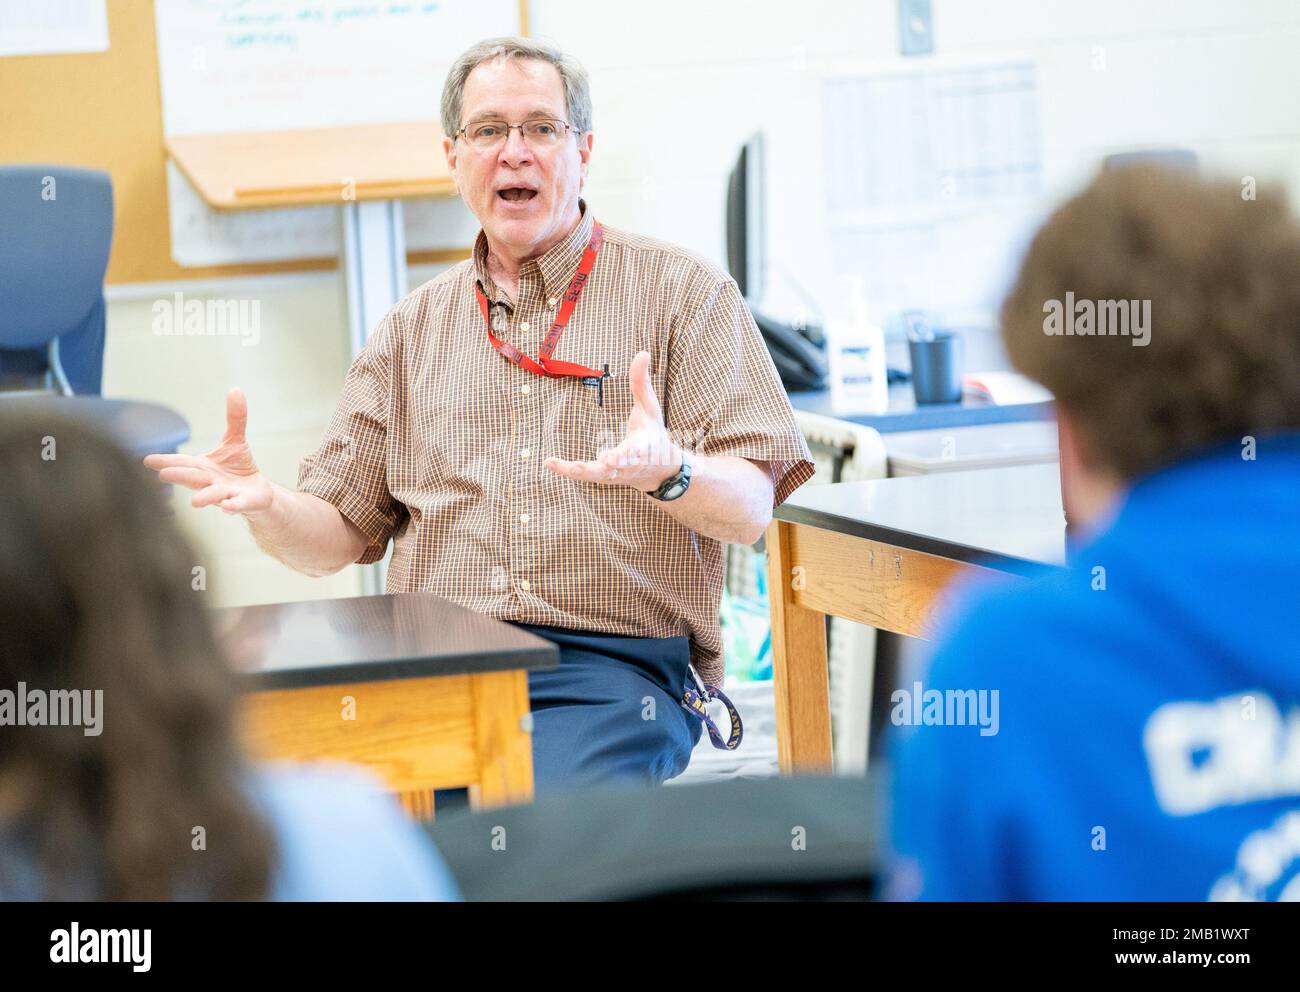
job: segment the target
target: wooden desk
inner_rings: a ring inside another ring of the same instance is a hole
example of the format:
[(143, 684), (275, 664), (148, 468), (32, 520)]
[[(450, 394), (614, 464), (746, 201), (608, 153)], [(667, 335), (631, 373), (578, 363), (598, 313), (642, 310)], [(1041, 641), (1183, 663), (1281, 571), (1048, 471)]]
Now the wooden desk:
[(554, 645), (523, 630), (473, 612), (430, 594), (408, 593), (216, 610), (218, 629), (249, 691), (245, 701), (243, 737), (253, 754), (264, 759), (335, 760), (363, 765), (384, 779), (416, 817), (431, 818), (433, 789), (469, 787), (472, 805), (480, 807), (528, 802), (533, 792), (527, 671), (556, 667), (559, 653)]
[(442, 132), (438, 121), (421, 121), (280, 131), (176, 135), (165, 138), (167, 152), (207, 204), (218, 210), (333, 204), (341, 208), (341, 256), (344, 270), (352, 353), (356, 355), (384, 314), (406, 294), (406, 257), (400, 198), (456, 195), (442, 147)]
[(436, 120), (267, 132), (247, 132), (174, 135), (164, 139), (167, 152), (206, 202), (217, 209), (230, 210), (343, 203), (347, 193), (359, 201), (415, 196), (448, 196), (456, 194), (443, 152), (441, 127)]
[(930, 638), (939, 626), (939, 596), (954, 579), (1001, 573), (1028, 576), (1065, 563), (1065, 527), (1057, 465), (1039, 465), (815, 486), (798, 491), (778, 509), (766, 535), (779, 763), (783, 772), (825, 772), (832, 766), (825, 617), (835, 615), (907, 636)]

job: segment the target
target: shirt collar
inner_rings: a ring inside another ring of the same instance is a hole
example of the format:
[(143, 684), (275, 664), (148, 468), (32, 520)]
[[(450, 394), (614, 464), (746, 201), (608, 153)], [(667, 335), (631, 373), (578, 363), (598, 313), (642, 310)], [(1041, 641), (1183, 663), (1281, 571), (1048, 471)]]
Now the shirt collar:
[[(594, 219), (584, 200), (579, 198), (580, 221), (572, 232), (537, 259), (530, 260), (521, 267), (521, 277), (540, 273), (544, 295), (549, 298), (564, 295), (591, 237)], [(476, 277), (491, 302), (508, 302), (508, 298), (493, 282), (488, 272), (487, 261), (488, 246), (485, 232), (480, 230), (473, 249)]]

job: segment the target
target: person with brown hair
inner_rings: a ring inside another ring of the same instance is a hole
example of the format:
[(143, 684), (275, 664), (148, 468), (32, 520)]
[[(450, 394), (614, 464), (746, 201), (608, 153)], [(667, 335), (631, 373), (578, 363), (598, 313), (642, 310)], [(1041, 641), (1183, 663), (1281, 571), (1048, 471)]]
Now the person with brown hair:
[(989, 736), (950, 726), (906, 727), (896, 740), (893, 895), (928, 899), (1300, 899), (1300, 638), (1296, 630), (1300, 565), (1300, 227), (1280, 194), (1172, 171), (1136, 167), (1105, 173), (1058, 209), (1036, 235), (1002, 311), (1003, 339), (1014, 366), (1053, 391), (1060, 425), (1063, 496), (1074, 527), (1067, 569), (1010, 587), (960, 590), (948, 632), (921, 678), (938, 690), (985, 689), (1000, 693), (1000, 729)]
[(358, 771), (250, 767), (236, 742), (237, 688), (190, 575), (197, 558), (172, 521), (156, 478), (103, 435), (63, 416), (8, 413), (0, 400), (0, 738), (0, 899), (454, 899), (455, 888), (428, 840)]

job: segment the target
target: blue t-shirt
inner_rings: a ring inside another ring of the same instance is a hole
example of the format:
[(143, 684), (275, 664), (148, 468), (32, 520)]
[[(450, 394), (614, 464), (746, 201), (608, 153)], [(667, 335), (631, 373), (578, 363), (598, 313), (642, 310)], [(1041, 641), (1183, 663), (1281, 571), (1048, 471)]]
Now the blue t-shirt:
[[(267, 897), (275, 901), (454, 901), (460, 898), (457, 886), (428, 836), (404, 815), (393, 797), (384, 793), (380, 782), (360, 769), (345, 765), (315, 767), (274, 764), (255, 766), (247, 787), (254, 810), (272, 830), (277, 853)], [(40, 901), (47, 898), (44, 881), (33, 854), (33, 841), (28, 833), (0, 830), (0, 901)], [(89, 901), (100, 899), (92, 852), (86, 852), (91, 861), (72, 883), (71, 898)], [(180, 892), (177, 899), (203, 899), (202, 893)]]
[(371, 775), (344, 765), (316, 769), (290, 765), (260, 766), (254, 778), (254, 797), (258, 809), (273, 829), (279, 854), (272, 876), (270, 899), (278, 901), (353, 900), (402, 901), (459, 900), (458, 888), (428, 836), (403, 814), (396, 800)]
[(892, 895), (940, 900), (1109, 900), (1300, 899), (1300, 433), (1259, 438), (1251, 460), (1245, 443), (1221, 446), (1137, 481), (1105, 532), (1070, 553), (1070, 567), (1027, 581), (1008, 580), (958, 591), (951, 628), (927, 666), (904, 678), (893, 701)]

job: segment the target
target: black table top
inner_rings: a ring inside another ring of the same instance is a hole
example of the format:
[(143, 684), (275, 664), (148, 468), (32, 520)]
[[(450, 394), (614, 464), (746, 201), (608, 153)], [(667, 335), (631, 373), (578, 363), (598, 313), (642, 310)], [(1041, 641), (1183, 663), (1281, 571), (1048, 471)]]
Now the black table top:
[(889, 387), (889, 409), (882, 414), (840, 413), (833, 408), (830, 389), (789, 393), (789, 400), (795, 409), (869, 426), (882, 433), (959, 427), (1033, 420), (1050, 420), (1055, 416), (1053, 403), (1047, 402), (998, 405), (975, 399), (965, 399), (959, 403), (916, 406), (912, 384), (902, 383)]
[(7, 409), (39, 416), (43, 410), (82, 420), (114, 437), (131, 453), (141, 457), (153, 453), (172, 453), (190, 439), (190, 429), (186, 420), (176, 411), (157, 403), (120, 399), (107, 399), (97, 396), (65, 396), (53, 394), (0, 397)]
[(558, 666), (558, 649), (550, 642), (521, 629), (467, 609), (429, 593), (405, 593), (216, 609), (217, 629), (237, 670), (257, 689), (300, 688), (335, 684), (522, 669), (541, 670)]
[(1010, 467), (804, 487), (793, 494), (774, 514), (776, 518), (860, 537), (917, 551), (1019, 574), (1033, 574), (1047, 567), (1064, 565), (1067, 547), (1057, 464)]

